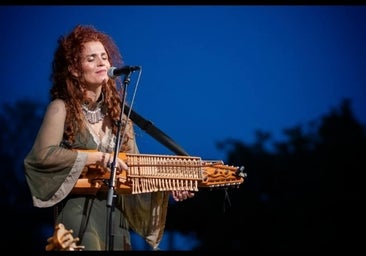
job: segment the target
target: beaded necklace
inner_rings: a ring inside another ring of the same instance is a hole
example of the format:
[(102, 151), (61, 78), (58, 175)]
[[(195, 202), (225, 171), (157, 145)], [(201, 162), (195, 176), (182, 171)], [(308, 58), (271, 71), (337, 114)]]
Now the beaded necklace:
[(103, 120), (105, 116), (105, 115), (102, 111), (102, 106), (104, 102), (104, 95), (102, 92), (101, 96), (101, 100), (98, 101), (95, 109), (94, 110), (90, 110), (87, 105), (88, 104), (82, 104), (82, 109), (85, 116), (85, 117), (90, 124), (93, 124), (98, 123), (98, 122)]

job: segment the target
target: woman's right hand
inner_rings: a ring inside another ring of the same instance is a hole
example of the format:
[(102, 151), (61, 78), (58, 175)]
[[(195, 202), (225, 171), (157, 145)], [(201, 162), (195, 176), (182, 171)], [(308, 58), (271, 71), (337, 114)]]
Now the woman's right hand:
[[(111, 153), (107, 153), (96, 151), (94, 152), (89, 152), (88, 155), (87, 165), (95, 164), (109, 169), (112, 168), (113, 156)], [(116, 166), (117, 172), (121, 172), (123, 170), (128, 170), (128, 167), (126, 163), (121, 159), (117, 157), (116, 160)]]
[[(102, 162), (104, 166), (110, 169), (112, 168), (112, 164), (114, 159), (113, 160), (113, 155), (110, 153), (103, 153), (102, 158)], [(123, 172), (121, 171), (123, 170), (128, 170), (128, 167), (126, 163), (121, 159), (117, 157), (116, 160), (116, 166), (117, 173)]]
[[(121, 159), (117, 157), (116, 160), (116, 172), (119, 173), (123, 171), (121, 170), (128, 170), (128, 167), (126, 163)], [(104, 153), (107, 155), (108, 159), (107, 164), (106, 162), (106, 167), (110, 169), (112, 168), (112, 164), (114, 159), (113, 160), (113, 155), (108, 153)]]

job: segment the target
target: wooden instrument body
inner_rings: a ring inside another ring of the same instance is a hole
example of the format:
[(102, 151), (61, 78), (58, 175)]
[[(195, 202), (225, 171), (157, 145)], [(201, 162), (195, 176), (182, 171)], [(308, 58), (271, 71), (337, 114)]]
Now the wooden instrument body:
[[(237, 187), (244, 182), (246, 175), (243, 171), (243, 167), (238, 167), (225, 165), (220, 161), (202, 161), (200, 157), (147, 154), (139, 154), (119, 153), (118, 157), (124, 161), (129, 167), (128, 171), (124, 170), (115, 174), (114, 184), (113, 186), (117, 193), (122, 194), (134, 194), (161, 191), (186, 190), (193, 191), (198, 191), (199, 187), (205, 188), (228, 187), (233, 186)], [(94, 194), (100, 190), (108, 190), (111, 177), (110, 169), (99, 165), (94, 164), (86, 166), (83, 172), (72, 191), (73, 194)]]

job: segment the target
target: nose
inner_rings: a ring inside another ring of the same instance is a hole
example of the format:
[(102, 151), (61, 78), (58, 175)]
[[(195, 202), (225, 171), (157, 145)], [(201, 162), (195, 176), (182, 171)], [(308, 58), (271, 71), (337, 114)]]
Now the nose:
[(100, 55), (97, 59), (97, 65), (100, 66), (104, 66), (105, 65), (107, 60), (104, 60)]

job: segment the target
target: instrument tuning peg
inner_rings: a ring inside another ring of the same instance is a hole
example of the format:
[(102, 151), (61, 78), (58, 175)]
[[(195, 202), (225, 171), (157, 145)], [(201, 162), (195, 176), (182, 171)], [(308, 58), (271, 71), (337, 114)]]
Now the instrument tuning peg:
[(247, 173), (244, 173), (245, 166), (244, 168), (244, 166), (241, 166), (237, 169), (236, 174), (237, 175), (241, 177), (246, 178), (247, 177)]

